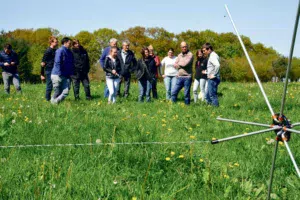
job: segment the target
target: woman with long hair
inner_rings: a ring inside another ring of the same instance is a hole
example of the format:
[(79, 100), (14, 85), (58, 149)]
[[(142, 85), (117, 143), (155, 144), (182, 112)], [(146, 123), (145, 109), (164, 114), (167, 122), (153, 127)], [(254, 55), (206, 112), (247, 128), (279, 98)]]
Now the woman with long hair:
[(207, 59), (202, 52), (203, 51), (199, 49), (196, 53), (196, 60), (197, 58), (195, 65), (195, 76), (194, 83), (193, 87), (194, 101), (196, 104), (198, 97), (198, 89), (200, 85), (200, 98), (203, 102), (204, 101), (207, 91), (207, 74), (201, 72), (208, 70), (207, 69)]

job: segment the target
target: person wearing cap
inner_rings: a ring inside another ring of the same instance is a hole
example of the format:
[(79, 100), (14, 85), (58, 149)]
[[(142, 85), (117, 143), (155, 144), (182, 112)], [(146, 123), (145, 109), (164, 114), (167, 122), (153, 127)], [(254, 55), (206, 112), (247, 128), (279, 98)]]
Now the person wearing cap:
[(0, 52), (0, 66), (2, 69), (2, 74), (4, 85), (4, 89), (6, 94), (10, 94), (10, 88), (11, 82), (13, 83), (15, 88), (18, 93), (21, 93), (20, 79), (19, 76), (17, 69), (19, 62), (17, 53), (15, 53), (12, 49), (12, 48), (11, 44), (5, 44), (4, 46), (4, 50)]
[(152, 94), (154, 99), (158, 99), (157, 84), (158, 75), (159, 69), (161, 65), (160, 58), (156, 55), (155, 55), (153, 46), (151, 44), (148, 48), (149, 50), (149, 55), (154, 59), (156, 68), (154, 69), (155, 75), (153, 78), (153, 80), (151, 84), (152, 84)]

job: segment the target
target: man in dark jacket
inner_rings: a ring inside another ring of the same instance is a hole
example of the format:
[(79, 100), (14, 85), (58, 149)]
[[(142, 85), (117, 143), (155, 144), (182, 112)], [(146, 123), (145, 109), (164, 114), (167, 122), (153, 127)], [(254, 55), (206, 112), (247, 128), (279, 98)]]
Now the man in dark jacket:
[(19, 63), (17, 54), (12, 50), (12, 46), (10, 44), (6, 44), (5, 46), (4, 44), (4, 51), (0, 52), (0, 66), (2, 69), (2, 75), (4, 84), (4, 88), (7, 95), (8, 94), (10, 93), (10, 87), (12, 81), (17, 91), (17, 92), (21, 92), (20, 81), (19, 76), (17, 71), (17, 67)]
[(54, 92), (54, 93), (51, 99), (51, 103), (53, 104), (57, 104), (64, 100), (68, 95), (69, 94), (70, 84), (70, 76), (74, 74), (74, 60), (73, 55), (70, 49), (71, 45), (71, 39), (67, 37), (64, 37), (61, 42), (62, 46), (57, 50), (55, 54), (54, 65), (51, 75), (51, 79), (53, 84)]
[[(122, 44), (122, 48), (119, 52), (118, 50), (118, 57), (120, 61), (122, 70), (122, 72), (121, 74), (124, 79), (124, 96), (126, 99), (129, 95), (130, 84), (131, 78), (131, 73), (135, 70), (137, 63), (134, 53), (130, 50), (129, 49), (130, 43), (128, 40), (124, 40)], [(120, 90), (122, 82), (122, 79), (121, 81), (118, 93), (120, 96)]]
[[(41, 66), (41, 80), (43, 81), (46, 79), (46, 90), (45, 97), (47, 101), (50, 101), (51, 97), (51, 94), (53, 87), (51, 79), (51, 72), (53, 68), (55, 55), (56, 48), (58, 44), (58, 41), (56, 37), (52, 36), (51, 36), (49, 40), (50, 45), (51, 46), (47, 48), (43, 56)], [(46, 78), (45, 77), (46, 74)]]
[(75, 65), (74, 71), (74, 75), (71, 76), (73, 82), (74, 88), (74, 94), (75, 100), (80, 100), (79, 96), (80, 82), (82, 82), (86, 96), (86, 100), (91, 100), (90, 88), (90, 84), (88, 75), (90, 68), (90, 64), (88, 54), (86, 50), (81, 46), (78, 40), (73, 40), (73, 46), (72, 51), (74, 59), (74, 67)]

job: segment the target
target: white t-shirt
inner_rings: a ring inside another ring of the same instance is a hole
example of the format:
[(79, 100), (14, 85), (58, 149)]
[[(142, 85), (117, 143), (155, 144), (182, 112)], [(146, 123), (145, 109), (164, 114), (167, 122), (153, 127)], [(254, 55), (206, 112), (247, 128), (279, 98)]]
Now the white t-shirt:
[(168, 57), (166, 57), (161, 61), (161, 65), (164, 66), (165, 66), (165, 68), (164, 75), (169, 76), (176, 76), (178, 74), (178, 70), (174, 67), (175, 61), (177, 57), (175, 56), (174, 56), (171, 58), (167, 56)]

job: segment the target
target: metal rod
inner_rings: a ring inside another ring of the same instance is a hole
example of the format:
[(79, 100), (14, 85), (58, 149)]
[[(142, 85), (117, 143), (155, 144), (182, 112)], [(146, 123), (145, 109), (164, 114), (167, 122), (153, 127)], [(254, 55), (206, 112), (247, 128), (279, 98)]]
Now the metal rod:
[(262, 93), (266, 103), (273, 117), (275, 116), (273, 109), (271, 106), (267, 96), (265, 92), (258, 76), (250, 58), (243, 42), (238, 31), (232, 18), (229, 10), (226, 4), (225, 6), (226, 10), (233, 26), (235, 30), (235, 31), (243, 49), (250, 66), (257, 82)]
[(272, 188), (273, 178), (275, 166), (276, 159), (278, 147), (279, 142), (280, 141), (276, 140), (274, 152), (273, 157), (271, 169), (270, 175), (270, 179), (268, 189), (268, 195), (267, 199), (270, 200), (270, 197)]
[(284, 107), (286, 99), (286, 95), (288, 83), (288, 79), (291, 67), (292, 67), (291, 65), (293, 57), (294, 47), (297, 34), (298, 25), (299, 21), (300, 11), (300, 2), (299, 0), (298, 7), (296, 15), (296, 19), (295, 22), (293, 35), (291, 44), (289, 56), (287, 69), (286, 74), (284, 86), (282, 99), (281, 103), (280, 116), (282, 116), (283, 115)]
[(217, 139), (212, 141), (212, 142), (210, 143), (215, 144), (226, 141), (235, 139), (245, 137), (254, 135), (263, 133), (276, 130), (278, 130), (282, 127), (273, 127), (275, 128), (271, 128), (263, 130), (253, 132), (245, 134), (238, 135), (234, 136), (221, 139)]
[(217, 117), (217, 120), (229, 122), (231, 122), (243, 124), (254, 125), (259, 126), (266, 127), (270, 128), (271, 126), (272, 125), (257, 123), (253, 122), (249, 122), (236, 120), (221, 118), (222, 117)]
[(300, 134), (300, 131), (292, 129), (286, 128), (284, 128), (284, 130), (295, 133)]
[(283, 136), (283, 140), (288, 152), (291, 159), (298, 175), (300, 179), (300, 171), (297, 164), (291, 151), (289, 147), (288, 143), (285, 139), (284, 133)]
[(299, 123), (292, 124), (292, 125), (290, 126), (295, 127), (300, 125), (300, 121)]

